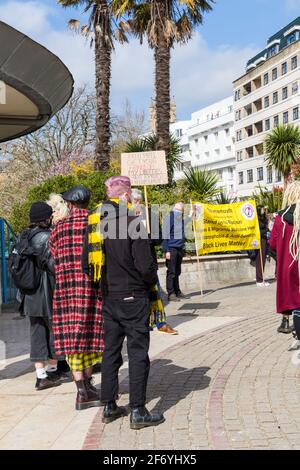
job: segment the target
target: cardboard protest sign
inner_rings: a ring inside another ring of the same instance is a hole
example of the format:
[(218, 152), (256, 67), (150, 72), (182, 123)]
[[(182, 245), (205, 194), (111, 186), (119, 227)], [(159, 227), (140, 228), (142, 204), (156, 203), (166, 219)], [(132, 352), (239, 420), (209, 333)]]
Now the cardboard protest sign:
[(149, 151), (147, 152), (121, 153), (121, 175), (129, 177), (133, 186), (163, 185), (168, 183), (168, 177), (165, 151)]
[(196, 244), (199, 255), (221, 252), (260, 249), (260, 233), (255, 201), (250, 200), (245, 202), (222, 205), (211, 205), (193, 202), (195, 210), (195, 219), (194, 223), (195, 231)]

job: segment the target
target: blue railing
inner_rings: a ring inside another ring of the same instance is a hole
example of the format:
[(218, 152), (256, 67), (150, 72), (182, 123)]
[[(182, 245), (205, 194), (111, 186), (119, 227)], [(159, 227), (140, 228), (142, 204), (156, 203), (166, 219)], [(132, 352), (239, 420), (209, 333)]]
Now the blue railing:
[(1, 255), (1, 275), (2, 297), (2, 303), (5, 304), (10, 303), (15, 301), (17, 291), (13, 283), (13, 280), (10, 272), (8, 268), (8, 258), (12, 248), (13, 244), (16, 239), (16, 234), (8, 223), (5, 219), (0, 218), (0, 233)]

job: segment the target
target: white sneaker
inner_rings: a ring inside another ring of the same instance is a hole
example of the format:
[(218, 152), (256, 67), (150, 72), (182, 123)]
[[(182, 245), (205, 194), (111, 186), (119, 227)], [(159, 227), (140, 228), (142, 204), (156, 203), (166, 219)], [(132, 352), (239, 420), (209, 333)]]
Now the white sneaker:
[(294, 351), (300, 349), (300, 340), (296, 339), (292, 344), (290, 348), (289, 347), (289, 351)]
[(259, 287), (266, 287), (270, 286), (270, 283), (266, 282), (262, 282), (264, 283), (256, 283), (256, 286)]

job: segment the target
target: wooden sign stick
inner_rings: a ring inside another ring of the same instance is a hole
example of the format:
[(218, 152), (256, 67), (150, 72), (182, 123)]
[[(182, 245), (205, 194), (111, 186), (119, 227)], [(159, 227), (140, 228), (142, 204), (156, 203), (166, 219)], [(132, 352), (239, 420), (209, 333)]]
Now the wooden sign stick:
[(144, 194), (146, 209), (146, 221), (147, 231), (149, 235), (150, 233), (150, 229), (149, 212), (148, 200), (147, 193), (147, 187), (145, 184), (144, 189)]

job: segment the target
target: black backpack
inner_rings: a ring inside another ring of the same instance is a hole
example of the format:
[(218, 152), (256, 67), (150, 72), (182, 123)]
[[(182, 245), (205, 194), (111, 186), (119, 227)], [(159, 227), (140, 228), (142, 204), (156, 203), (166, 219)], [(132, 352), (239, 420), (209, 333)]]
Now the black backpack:
[(20, 237), (14, 245), (12, 251), (9, 256), (9, 268), (12, 275), (15, 286), (24, 294), (30, 295), (35, 293), (40, 284), (42, 272), (37, 263), (35, 250), (30, 245), (30, 240), (38, 233), (42, 230), (31, 230), (27, 229), (21, 233)]

